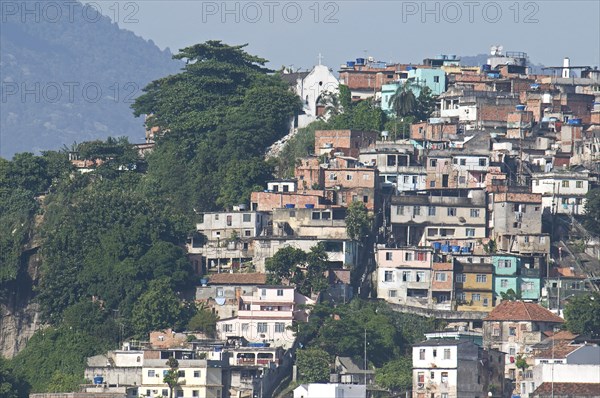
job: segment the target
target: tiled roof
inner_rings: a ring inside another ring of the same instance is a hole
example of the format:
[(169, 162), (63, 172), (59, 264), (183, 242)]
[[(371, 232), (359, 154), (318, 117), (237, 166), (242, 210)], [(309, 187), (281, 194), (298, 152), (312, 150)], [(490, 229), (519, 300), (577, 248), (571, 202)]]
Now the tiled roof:
[(537, 304), (519, 301), (502, 301), (499, 305), (494, 308), (484, 320), (485, 321), (532, 321), (556, 323), (564, 323), (563, 319)]
[(600, 396), (600, 383), (570, 383), (556, 382), (552, 383), (548, 382), (543, 382), (530, 396), (537, 398), (538, 397), (550, 397), (553, 391), (555, 396), (575, 396), (579, 398), (587, 397), (592, 398), (592, 397), (596, 398)]
[(569, 341), (560, 341), (556, 343), (555, 342), (554, 347), (547, 348), (534, 355), (536, 358), (543, 359), (553, 358), (558, 359), (564, 359), (569, 354), (582, 346), (578, 345), (571, 345)]
[(222, 284), (223, 285), (262, 285), (266, 284), (266, 274), (262, 273), (219, 273), (217, 274), (212, 274), (208, 276), (209, 284), (216, 285)]

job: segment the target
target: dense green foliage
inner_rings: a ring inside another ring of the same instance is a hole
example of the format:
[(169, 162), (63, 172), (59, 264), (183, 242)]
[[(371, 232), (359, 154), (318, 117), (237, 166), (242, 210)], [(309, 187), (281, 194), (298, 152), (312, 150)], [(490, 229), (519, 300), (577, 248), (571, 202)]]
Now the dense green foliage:
[(149, 169), (146, 183), (148, 191), (166, 198), (170, 208), (192, 215), (194, 209), (199, 211), (230, 207), (240, 203), (247, 203), (252, 189), (272, 176), (273, 166), (262, 159), (266, 148), (287, 133), (291, 116), (301, 108), (300, 100), (288, 88), (279, 76), (269, 74), (264, 66), (265, 60), (248, 54), (243, 50), (244, 46), (228, 46), (218, 41), (211, 41), (183, 49), (176, 57), (187, 61), (183, 72), (155, 81), (144, 89), (145, 93), (137, 99), (133, 107), (136, 114), (152, 114), (148, 121), (149, 125), (159, 127), (163, 134), (158, 138), (159, 144), (148, 159)]
[(586, 202), (584, 207), (586, 216), (583, 221), (583, 223), (586, 229), (596, 235), (600, 235), (600, 189), (596, 188), (589, 191), (586, 195)]
[(371, 230), (372, 218), (368, 213), (366, 206), (363, 202), (355, 201), (350, 204), (345, 221), (346, 225), (347, 234), (350, 239), (359, 241), (363, 241)]
[(332, 308), (326, 305), (318, 305), (314, 306), (308, 323), (299, 325), (300, 329), (298, 334), (301, 341), (310, 341), (310, 346), (321, 348), (331, 355), (345, 356), (362, 358), (364, 346), (365, 330), (367, 342), (367, 360), (377, 367), (408, 353), (411, 344), (423, 339), (423, 333), (435, 330), (439, 326), (435, 320), (394, 312), (384, 302), (370, 302), (356, 299), (348, 304)]
[(266, 260), (265, 266), (268, 273), (268, 282), (272, 284), (280, 284), (285, 283), (295, 287), (301, 293), (308, 296), (314, 293), (320, 292), (326, 289), (328, 285), (324, 274), (328, 267), (327, 259), (328, 257), (322, 244), (317, 244), (311, 248), (308, 252), (289, 246), (287, 246), (277, 251), (274, 256)]
[(567, 329), (573, 333), (589, 335), (596, 338), (600, 337), (600, 293), (594, 292), (589, 294), (569, 298), (564, 311)]
[(40, 392), (52, 390), (57, 391), (77, 391), (78, 385), (84, 382), (83, 375), (86, 358), (113, 347), (108, 341), (100, 339), (80, 330), (72, 330), (67, 327), (49, 327), (35, 334), (29, 341), (24, 350), (12, 360), (16, 372), (21, 375), (31, 384), (32, 392)]
[(412, 386), (412, 356), (406, 355), (388, 362), (376, 371), (375, 380), (377, 385), (392, 392), (400, 392), (410, 390)]
[(301, 349), (296, 352), (296, 363), (298, 370), (299, 381), (302, 383), (328, 383), (329, 381), (331, 358), (327, 352), (318, 348), (309, 348), (305, 349)]
[(0, 356), (0, 397), (7, 398), (24, 398), (28, 397), (29, 386), (23, 378), (15, 373), (10, 363)]

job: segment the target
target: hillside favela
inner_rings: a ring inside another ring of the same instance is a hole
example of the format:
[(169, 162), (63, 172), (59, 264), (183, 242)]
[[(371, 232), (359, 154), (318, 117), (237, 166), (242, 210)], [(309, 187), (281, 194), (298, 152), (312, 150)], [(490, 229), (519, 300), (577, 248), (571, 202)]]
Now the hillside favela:
[[(600, 398), (600, 71), (597, 64), (578, 63), (561, 51), (545, 54), (543, 65), (529, 55), (545, 37), (540, 32), (507, 47), (499, 34), (484, 37), (485, 45), (461, 57), (461, 40), (419, 59), (410, 53), (347, 47), (340, 63), (315, 39), (306, 55), (301, 44), (291, 42), (282, 57), (302, 55), (304, 66), (277, 64), (265, 58), (269, 44), (215, 39), (229, 24), (172, 52), (121, 28), (118, 14), (100, 17), (93, 26), (79, 15), (71, 23), (32, 23), (20, 8), (36, 2), (2, 4), (2, 133), (0, 167), (0, 398)], [(276, 40), (277, 30), (265, 22), (262, 29)], [(575, 43), (583, 51), (600, 54), (583, 42)], [(73, 4), (84, 16), (91, 5)], [(92, 84), (103, 94), (92, 102)]]

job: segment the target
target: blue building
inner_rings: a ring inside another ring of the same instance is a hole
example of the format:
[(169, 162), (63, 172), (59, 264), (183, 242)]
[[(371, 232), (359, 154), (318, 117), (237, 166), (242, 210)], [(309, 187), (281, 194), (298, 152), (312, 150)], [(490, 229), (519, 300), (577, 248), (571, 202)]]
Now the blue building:
[(428, 87), (436, 97), (446, 90), (446, 75), (444, 71), (440, 69), (422, 68), (411, 68), (410, 66), (405, 75), (406, 77), (392, 83), (382, 85), (381, 96), (381, 109), (388, 113), (392, 113), (390, 102), (390, 98), (395, 94), (398, 89), (408, 81), (412, 83), (409, 87), (416, 97), (419, 95), (422, 87)]

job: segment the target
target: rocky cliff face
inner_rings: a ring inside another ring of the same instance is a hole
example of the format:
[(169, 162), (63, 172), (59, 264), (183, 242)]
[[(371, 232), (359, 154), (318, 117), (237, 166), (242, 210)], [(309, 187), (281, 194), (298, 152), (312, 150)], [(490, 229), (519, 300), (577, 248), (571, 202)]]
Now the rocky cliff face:
[[(39, 240), (34, 234), (22, 254), (22, 261), (27, 265), (26, 272), (19, 276), (16, 282), (11, 284), (5, 297), (0, 298), (0, 356), (11, 358), (24, 348), (29, 339), (42, 325), (39, 318), (39, 306), (34, 300), (34, 286), (37, 284), (41, 262), (39, 251)], [(41, 221), (41, 216), (36, 216), (36, 223), (38, 227)]]

